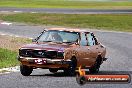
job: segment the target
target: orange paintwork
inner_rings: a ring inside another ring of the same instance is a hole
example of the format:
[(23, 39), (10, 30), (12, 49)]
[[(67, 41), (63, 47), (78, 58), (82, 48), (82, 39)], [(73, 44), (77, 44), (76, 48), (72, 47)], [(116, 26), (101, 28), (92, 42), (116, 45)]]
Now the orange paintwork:
[[(43, 49), (41, 50), (45, 49), (56, 50), (56, 52), (58, 48), (63, 48), (64, 50), (64, 57), (63, 59), (64, 61), (69, 60), (73, 57), (75, 57), (77, 60), (77, 67), (82, 66), (89, 67), (93, 66), (98, 56), (102, 56), (100, 57), (105, 58), (106, 53), (106, 49), (102, 44), (98, 43), (98, 40), (96, 44), (97, 45), (89, 46), (82, 46), (79, 44), (70, 44), (72, 45), (66, 44), (62, 44), (50, 43), (52, 42), (48, 43), (37, 43), (37, 44), (35, 43), (28, 45), (23, 46), (21, 49), (36, 49), (34, 48), (39, 49)], [(52, 65), (43, 65), (33, 64), (29, 64), (28, 61), (27, 62), (25, 57), (24, 59), (20, 60), (21, 64), (29, 66), (39, 67), (41, 68), (45, 67), (50, 68), (58, 68), (65, 67), (65, 68), (69, 66), (67, 65), (60, 65), (56, 64)], [(66, 31), (75, 32), (86, 33), (84, 32), (88, 33), (92, 33), (85, 30), (74, 29), (60, 28), (50, 28), (47, 30), (53, 30)], [(46, 46), (42, 45), (44, 44), (48, 44)]]

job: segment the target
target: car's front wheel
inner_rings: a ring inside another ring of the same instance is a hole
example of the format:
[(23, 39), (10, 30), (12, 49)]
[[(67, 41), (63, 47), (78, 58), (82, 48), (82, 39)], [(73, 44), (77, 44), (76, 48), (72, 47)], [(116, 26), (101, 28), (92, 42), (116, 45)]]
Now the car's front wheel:
[(70, 63), (68, 68), (66, 69), (64, 69), (64, 73), (67, 75), (74, 76), (76, 74), (75, 69), (76, 71), (77, 61), (75, 58), (72, 58), (71, 61), (71, 63)]
[(90, 68), (89, 71), (91, 73), (98, 73), (99, 71), (99, 67), (95, 66), (94, 66)]
[(28, 76), (32, 73), (33, 69), (29, 67), (24, 65), (20, 65), (20, 71), (23, 76)]

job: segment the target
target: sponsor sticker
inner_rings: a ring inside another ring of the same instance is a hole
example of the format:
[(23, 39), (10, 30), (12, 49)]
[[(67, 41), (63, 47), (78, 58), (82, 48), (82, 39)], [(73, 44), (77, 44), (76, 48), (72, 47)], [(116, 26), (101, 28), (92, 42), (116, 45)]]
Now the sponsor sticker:
[(79, 67), (79, 71), (78, 69), (79, 73), (76, 77), (76, 80), (79, 85), (83, 85), (87, 83), (98, 83), (96, 84), (101, 83), (105, 83), (110, 84), (110, 83), (114, 84), (125, 83), (130, 83), (131, 82), (131, 78), (129, 74), (91, 74), (87, 75), (85, 74), (85, 70), (80, 68)]

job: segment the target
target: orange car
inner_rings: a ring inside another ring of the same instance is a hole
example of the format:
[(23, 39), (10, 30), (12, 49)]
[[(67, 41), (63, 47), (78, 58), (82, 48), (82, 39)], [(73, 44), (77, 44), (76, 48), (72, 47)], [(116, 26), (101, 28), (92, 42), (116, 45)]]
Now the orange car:
[(50, 72), (56, 72), (59, 70), (64, 70), (64, 74), (65, 73), (69, 75), (74, 75), (75, 73), (76, 68), (77, 68), (80, 66), (85, 66), (85, 68), (88, 68), (90, 73), (97, 73), (99, 70), (101, 63), (107, 59), (105, 58), (106, 52), (106, 48), (102, 44), (97, 41), (97, 39), (93, 33), (85, 30), (74, 29), (60, 28), (51, 28), (49, 29), (45, 29), (37, 38), (32, 40), (33, 42), (32, 44), (28, 44), (23, 46), (19, 49), (19, 54), (18, 59), (20, 62), (20, 68), (21, 74), (25, 76), (29, 76), (32, 73), (33, 69), (39, 68), (48, 69), (49, 69)]

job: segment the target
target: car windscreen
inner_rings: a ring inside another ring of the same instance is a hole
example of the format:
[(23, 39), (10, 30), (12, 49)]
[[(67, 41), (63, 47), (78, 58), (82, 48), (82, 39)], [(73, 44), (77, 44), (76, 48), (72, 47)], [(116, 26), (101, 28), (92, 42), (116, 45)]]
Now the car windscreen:
[(61, 31), (55, 30), (48, 30), (50, 31), (45, 31), (40, 37), (38, 40), (38, 42), (77, 42), (77, 41), (79, 38), (79, 33), (77, 32)]

